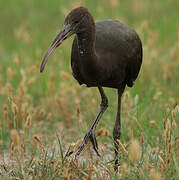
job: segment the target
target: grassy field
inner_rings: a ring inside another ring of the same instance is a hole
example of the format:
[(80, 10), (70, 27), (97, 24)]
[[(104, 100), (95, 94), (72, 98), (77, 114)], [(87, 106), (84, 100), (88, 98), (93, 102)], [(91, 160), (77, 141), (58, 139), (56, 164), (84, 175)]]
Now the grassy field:
[[(1, 62), (0, 71), (0, 179), (27, 179), (31, 180), (46, 179), (118, 179), (145, 180), (177, 179), (179, 170), (178, 166), (179, 160), (179, 107), (178, 103), (179, 95), (179, 23), (178, 19), (179, 1), (175, 0), (110, 0), (83, 1), (61, 0), (5, 0), (0, 0), (0, 58)], [(117, 19), (134, 28), (142, 39), (144, 55), (142, 68), (133, 88), (126, 88), (122, 101), (122, 133), (120, 142), (120, 165), (119, 172), (115, 173), (113, 169), (113, 149), (112, 134), (117, 108), (117, 90), (104, 88), (109, 100), (109, 106), (97, 128), (97, 139), (101, 155), (99, 159), (89, 144), (77, 161), (72, 160), (74, 153), (99, 110), (100, 98), (97, 88), (80, 87), (71, 75), (70, 60), (71, 45), (73, 37), (63, 43), (50, 58), (44, 73), (40, 74), (39, 69), (42, 58), (49, 45), (62, 26), (65, 17), (71, 9), (81, 5), (87, 7), (96, 20), (107, 19)]]

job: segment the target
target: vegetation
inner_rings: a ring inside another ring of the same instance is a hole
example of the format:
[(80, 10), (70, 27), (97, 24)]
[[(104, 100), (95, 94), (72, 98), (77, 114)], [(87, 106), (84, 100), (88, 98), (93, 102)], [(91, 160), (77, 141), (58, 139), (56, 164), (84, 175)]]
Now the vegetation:
[[(179, 74), (179, 23), (178, 18), (179, 4), (178, 0), (127, 0), (123, 1), (113, 0), (82, 1), (62, 0), (12, 0), (1, 0), (0, 5), (1, 9), (0, 14), (0, 53), (1, 57), (0, 76), (0, 173), (1, 179), (29, 179), (33, 180), (42, 179), (133, 179), (149, 179), (153, 180), (170, 179), (177, 179), (179, 170), (178, 166), (179, 160), (179, 113), (178, 96), (179, 88), (178, 84)], [(80, 87), (71, 75), (70, 60), (70, 54), (73, 37), (62, 44), (50, 58), (44, 73), (40, 74), (39, 69), (42, 58), (49, 45), (62, 26), (65, 17), (71, 9), (81, 5), (87, 6), (96, 20), (107, 19), (117, 19), (136, 29), (143, 42), (144, 55), (142, 68), (133, 88), (126, 88), (122, 101), (122, 133), (120, 143), (120, 162), (119, 173), (115, 173), (113, 167), (113, 147), (112, 134), (117, 108), (117, 92), (113, 89), (104, 89), (109, 99), (109, 106), (97, 128), (98, 141), (101, 157), (97, 157), (92, 148), (90, 143), (80, 157), (75, 162), (74, 154), (86, 132), (92, 123), (99, 109), (100, 97), (96, 88)]]

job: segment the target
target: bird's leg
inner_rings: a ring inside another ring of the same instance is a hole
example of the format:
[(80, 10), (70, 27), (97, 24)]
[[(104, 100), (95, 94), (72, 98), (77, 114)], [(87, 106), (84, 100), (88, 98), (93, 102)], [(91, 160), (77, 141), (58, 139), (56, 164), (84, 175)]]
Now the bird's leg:
[(108, 106), (108, 100), (104, 92), (102, 87), (100, 86), (98, 87), (101, 97), (100, 111), (97, 116), (96, 119), (89, 130), (85, 136), (83, 141), (79, 148), (78, 149), (77, 153), (75, 154), (75, 158), (79, 155), (84, 148), (88, 141), (90, 140), (92, 142), (93, 148), (99, 157), (100, 155), (98, 151), (98, 146), (95, 134), (96, 127), (103, 113), (104, 113)]
[(115, 150), (115, 164), (114, 168), (117, 172), (118, 168), (118, 148), (119, 144), (117, 140), (120, 139), (120, 134), (121, 136), (120, 130), (121, 126), (120, 117), (121, 101), (121, 98), (125, 88), (125, 86), (122, 86), (122, 87), (118, 89), (118, 108), (117, 115), (113, 131), (113, 135)]

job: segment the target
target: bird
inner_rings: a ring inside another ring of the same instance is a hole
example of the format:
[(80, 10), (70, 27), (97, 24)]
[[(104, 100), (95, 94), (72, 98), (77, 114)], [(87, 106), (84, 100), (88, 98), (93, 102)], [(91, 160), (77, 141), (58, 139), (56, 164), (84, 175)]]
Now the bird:
[(104, 87), (116, 89), (118, 94), (118, 102), (116, 119), (114, 124), (113, 135), (115, 158), (115, 168), (116, 170), (119, 164), (118, 155), (118, 149), (121, 132), (121, 121), (120, 117), (121, 111), (121, 98), (126, 86), (130, 87), (134, 86), (134, 82), (137, 78), (141, 67), (143, 54), (142, 43), (138, 33), (130, 27), (122, 23), (118, 20), (111, 20), (111, 19), (95, 22), (94, 18), (86, 7), (81, 6), (71, 10), (71, 12), (65, 17), (64, 25), (53, 41), (46, 53), (42, 61), (40, 68), (40, 72), (43, 72), (49, 56), (58, 46), (62, 44), (64, 40), (75, 34), (72, 46), (71, 55), (71, 65), (73, 77), (78, 81), (79, 85), (85, 84), (88, 87), (97, 87), (99, 91), (101, 98), (100, 110), (95, 120), (84, 137), (84, 138), (75, 155), (75, 157), (79, 156), (82, 151), (89, 141), (91, 141), (94, 150), (99, 157), (100, 155), (98, 145), (95, 134), (95, 131), (101, 117), (108, 107), (108, 99), (103, 89)]

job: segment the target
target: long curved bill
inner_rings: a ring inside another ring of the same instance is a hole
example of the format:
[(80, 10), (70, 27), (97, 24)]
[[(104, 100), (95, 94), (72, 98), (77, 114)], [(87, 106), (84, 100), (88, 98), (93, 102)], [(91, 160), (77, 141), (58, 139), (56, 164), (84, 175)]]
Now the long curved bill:
[(74, 33), (72, 27), (69, 25), (65, 25), (61, 31), (56, 37), (47, 51), (42, 61), (40, 68), (40, 72), (44, 72), (43, 71), (47, 62), (48, 58), (53, 51), (66, 39)]

